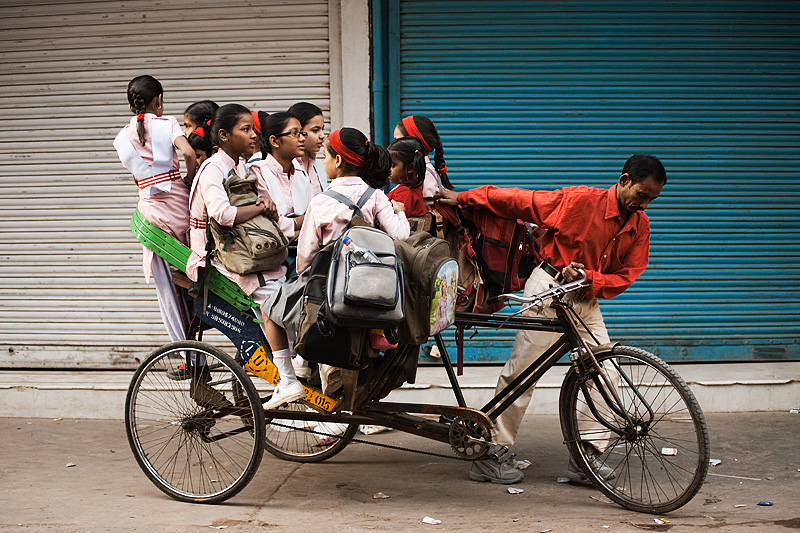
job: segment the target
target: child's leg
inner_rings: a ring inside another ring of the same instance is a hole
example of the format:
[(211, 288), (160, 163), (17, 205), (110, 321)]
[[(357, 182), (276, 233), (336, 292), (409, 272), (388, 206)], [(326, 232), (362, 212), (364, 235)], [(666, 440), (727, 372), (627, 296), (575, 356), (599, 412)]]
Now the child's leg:
[(151, 264), (151, 268), (156, 287), (161, 317), (171, 341), (174, 342), (186, 340), (185, 330), (181, 316), (178, 298), (175, 288), (172, 282), (172, 277), (167, 262), (162, 258), (154, 254)]
[(292, 355), (289, 348), (286, 332), (283, 328), (270, 320), (266, 313), (262, 309), (262, 317), (264, 321), (264, 331), (272, 351), (273, 361), (279, 371), (281, 378), (281, 386), (285, 386), (297, 381), (292, 362)]

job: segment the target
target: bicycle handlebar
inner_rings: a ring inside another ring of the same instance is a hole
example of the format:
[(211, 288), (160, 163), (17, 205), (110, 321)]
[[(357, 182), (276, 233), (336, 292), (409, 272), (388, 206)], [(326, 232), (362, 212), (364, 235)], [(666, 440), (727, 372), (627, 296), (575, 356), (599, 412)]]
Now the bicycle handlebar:
[(493, 299), (497, 301), (511, 300), (526, 304), (530, 304), (543, 303), (545, 299), (551, 298), (555, 296), (563, 296), (568, 293), (579, 289), (586, 286), (587, 276), (583, 269), (577, 269), (580, 274), (580, 278), (565, 284), (551, 288), (535, 295), (527, 296), (522, 296), (511, 293), (501, 294)]

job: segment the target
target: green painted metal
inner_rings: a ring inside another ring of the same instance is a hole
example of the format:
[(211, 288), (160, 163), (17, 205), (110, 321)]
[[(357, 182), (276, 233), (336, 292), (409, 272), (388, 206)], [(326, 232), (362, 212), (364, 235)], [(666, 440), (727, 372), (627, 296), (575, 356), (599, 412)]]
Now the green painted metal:
[[(168, 263), (186, 274), (186, 265), (191, 253), (190, 249), (162, 230), (145, 219), (136, 208), (130, 224), (131, 230), (139, 241), (146, 247), (165, 259)], [(216, 294), (241, 311), (248, 311), (256, 306), (251, 297), (244, 293), (238, 285), (220, 273), (216, 269), (212, 269), (209, 278), (209, 290)]]

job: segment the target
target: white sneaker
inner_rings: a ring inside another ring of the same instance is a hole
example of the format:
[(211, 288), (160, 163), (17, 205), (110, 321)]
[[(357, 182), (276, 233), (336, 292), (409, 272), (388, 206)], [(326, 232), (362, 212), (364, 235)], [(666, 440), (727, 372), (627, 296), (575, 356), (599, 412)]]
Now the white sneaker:
[(264, 410), (274, 409), (285, 404), (304, 399), (306, 395), (305, 389), (300, 382), (295, 381), (285, 387), (279, 384), (274, 391), (270, 400), (263, 404)]

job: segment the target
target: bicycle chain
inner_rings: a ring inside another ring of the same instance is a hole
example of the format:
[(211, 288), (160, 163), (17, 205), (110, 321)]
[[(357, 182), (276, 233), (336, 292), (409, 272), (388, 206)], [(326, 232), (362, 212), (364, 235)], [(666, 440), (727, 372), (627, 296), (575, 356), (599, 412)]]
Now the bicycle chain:
[[(359, 439), (353, 437), (349, 440), (352, 442), (361, 443), (384, 448), (415, 453), (437, 457), (462, 461), (472, 462), (473, 460), (452, 455), (448, 455), (434, 452), (409, 448)], [(273, 425), (290, 429), (297, 430), (322, 436), (335, 438), (341, 440), (343, 436), (320, 432), (315, 430), (277, 423), (269, 420), (268, 425)]]

